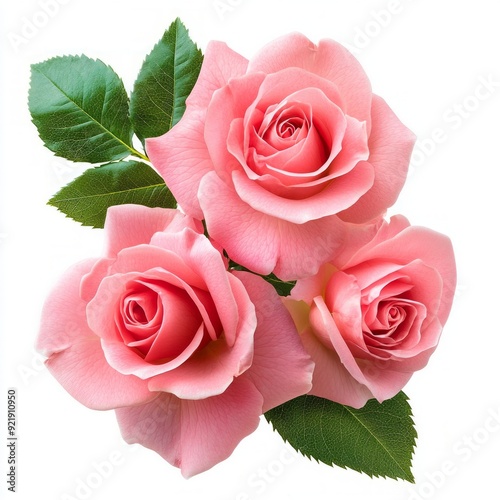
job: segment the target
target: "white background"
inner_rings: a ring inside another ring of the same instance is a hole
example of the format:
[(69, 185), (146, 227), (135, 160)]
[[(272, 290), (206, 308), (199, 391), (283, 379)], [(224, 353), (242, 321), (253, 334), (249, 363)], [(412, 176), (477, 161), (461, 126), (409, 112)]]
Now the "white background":
[[(308, 1), (234, 0), (159, 1), (50, 0), (44, 15), (43, 0), (9, 1), (1, 4), (0, 254), (1, 309), (0, 314), (2, 370), (0, 437), (6, 435), (6, 388), (18, 389), (18, 491), (15, 496), (6, 490), (6, 439), (0, 446), (1, 498), (54, 500), (78, 498), (247, 500), (252, 499), (298, 500), (303, 498), (395, 500), (418, 499), (499, 498), (498, 468), (500, 447), (499, 338), (499, 196), (500, 34), (496, 0), (364, 0)], [(375, 479), (350, 471), (316, 464), (289, 450), (265, 422), (241, 444), (229, 459), (204, 474), (188, 480), (153, 452), (122, 443), (113, 412), (93, 412), (72, 399), (46, 371), (32, 348), (43, 300), (57, 277), (72, 263), (100, 252), (101, 232), (80, 226), (44, 204), (48, 198), (80, 172), (44, 148), (28, 113), (29, 65), (56, 55), (82, 53), (109, 63), (123, 79), (129, 91), (144, 58), (176, 16), (180, 16), (203, 51), (209, 39), (220, 39), (248, 58), (266, 42), (296, 29), (316, 41), (327, 36), (350, 46), (368, 73), (375, 92), (383, 96), (399, 116), (420, 138), (408, 181), (391, 213), (404, 213), (413, 224), (426, 225), (449, 235), (454, 243), (458, 268), (458, 294), (440, 345), (427, 368), (415, 375), (405, 389), (410, 397), (419, 436), (414, 462), (415, 486), (401, 481)], [(96, 467), (113, 458), (112, 466), (97, 472)], [(40, 25), (30, 31), (28, 22)]]

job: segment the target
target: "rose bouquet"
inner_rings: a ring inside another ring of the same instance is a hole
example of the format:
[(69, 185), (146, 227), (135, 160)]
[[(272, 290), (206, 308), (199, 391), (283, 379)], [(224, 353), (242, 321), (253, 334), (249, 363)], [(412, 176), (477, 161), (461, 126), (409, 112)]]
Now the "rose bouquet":
[(412, 480), (411, 461), (416, 435), (407, 396), (401, 391), (414, 372), (425, 366), (436, 347), (451, 308), (457, 278), (450, 239), (425, 227), (413, 227), (404, 216), (383, 217), (397, 198), (404, 183), (415, 138), (381, 97), (375, 95), (361, 66), (345, 48), (330, 39), (316, 45), (296, 32), (273, 41), (248, 60), (220, 42), (210, 42), (203, 56), (177, 18), (145, 60), (129, 97), (117, 73), (100, 61), (83, 56), (58, 57), (33, 65), (29, 102), (32, 118), (45, 145), (59, 157), (95, 165), (60, 190), (48, 203), (80, 223), (105, 230), (103, 255), (77, 263), (64, 274), (44, 305), (37, 344), (51, 373), (73, 397), (91, 409), (114, 410), (124, 440), (151, 448), (189, 477), (204, 471), (228, 457), (243, 438), (256, 430), (263, 414), (281, 436), (306, 457), (375, 475)]

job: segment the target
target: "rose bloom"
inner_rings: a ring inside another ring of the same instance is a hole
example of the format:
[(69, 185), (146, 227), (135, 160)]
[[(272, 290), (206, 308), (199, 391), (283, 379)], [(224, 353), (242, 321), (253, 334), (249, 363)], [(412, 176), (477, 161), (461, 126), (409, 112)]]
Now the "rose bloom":
[(255, 430), (263, 412), (309, 391), (311, 387), (312, 364), (299, 339), (290, 316), (273, 287), (259, 277), (245, 272), (228, 272), (225, 260), (202, 233), (201, 223), (177, 211), (132, 205), (123, 205), (109, 208), (105, 226), (107, 242), (104, 256), (79, 263), (67, 272), (48, 298), (43, 310), (37, 348), (48, 357), (45, 365), (69, 393), (86, 406), (97, 410), (115, 409), (122, 434), (128, 443), (139, 443), (156, 451), (188, 477), (206, 470), (230, 455), (240, 440)]
[(205, 220), (210, 234), (236, 262), (260, 274), (274, 273), (284, 280), (314, 274), (320, 265), (334, 257), (345, 230), (344, 222), (365, 223), (379, 216), (395, 202), (405, 180), (415, 137), (399, 120), (383, 99), (373, 94), (368, 78), (358, 62), (344, 47), (332, 40), (323, 40), (316, 46), (303, 35), (295, 33), (282, 37), (267, 45), (249, 61), (220, 42), (209, 42), (198, 81), (187, 100), (186, 112), (177, 125), (163, 136), (147, 140), (146, 149), (154, 165), (163, 177), (184, 211), (197, 218)]
[(449, 316), (456, 284), (456, 271), (453, 251), (450, 240), (445, 236), (424, 227), (412, 227), (403, 216), (394, 216), (389, 223), (383, 222), (374, 238), (361, 247), (356, 241), (345, 247), (335, 263), (324, 264), (315, 276), (299, 280), (285, 303), (294, 318), (304, 344), (315, 363), (311, 394), (357, 408), (362, 407), (368, 399), (375, 398), (380, 402), (395, 396), (408, 381), (414, 372), (424, 367), (437, 346), (443, 326)]

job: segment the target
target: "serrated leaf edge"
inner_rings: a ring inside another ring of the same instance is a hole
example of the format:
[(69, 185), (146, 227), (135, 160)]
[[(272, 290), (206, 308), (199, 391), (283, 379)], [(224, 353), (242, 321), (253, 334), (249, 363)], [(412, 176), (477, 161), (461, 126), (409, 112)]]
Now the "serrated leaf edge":
[[(383, 474), (374, 474), (367, 472), (360, 468), (359, 469), (346, 465), (338, 464), (334, 462), (329, 463), (317, 458), (312, 455), (305, 452), (300, 448), (295, 447), (288, 439), (284, 438), (276, 427), (271, 419), (265, 412), (264, 416), (266, 420), (271, 426), (274, 432), (276, 432), (286, 444), (290, 445), (296, 452), (308, 459), (314, 461), (319, 464), (322, 463), (331, 467), (338, 467), (344, 470), (351, 470), (365, 475), (371, 478), (375, 478), (392, 479), (397, 481), (404, 480), (412, 484), (415, 484), (415, 478), (410, 468), (409, 475), (405, 472), (404, 477), (400, 476), (393, 477)], [(412, 425), (413, 432), (411, 448), (410, 463), (412, 462), (415, 452), (416, 441), (418, 437), (415, 427), (411, 405), (408, 417)], [(341, 405), (350, 413), (348, 405)], [(405, 401), (408, 402), (409, 398), (403, 393), (405, 397)], [(397, 466), (402, 470), (400, 466)], [(365, 428), (367, 427), (363, 424)]]
[[(118, 137), (111, 131), (93, 117), (69, 96), (52, 80), (43, 72), (39, 69), (43, 65), (58, 60), (70, 59), (70, 58), (90, 61), (102, 64), (106, 68), (110, 70), (116, 77), (122, 86), (127, 98), (128, 108), (130, 105), (130, 98), (126, 90), (122, 79), (111, 66), (107, 64), (99, 58), (93, 58), (89, 57), (84, 54), (78, 55), (65, 55), (52, 57), (41, 62), (32, 64), (30, 68), (33, 73), (35, 71), (46, 79), (70, 102), (89, 118), (89, 120), (103, 130), (103, 133), (110, 136), (128, 150), (128, 153), (124, 153), (123, 157), (117, 158), (114, 161), (122, 160), (131, 154), (143, 160), (149, 161), (147, 157), (135, 149), (132, 144), (133, 128), (129, 113), (127, 113), (127, 119), (129, 120), (131, 133), (130, 136), (130, 144), (128, 144)], [(80, 160), (67, 159), (63, 154), (53, 151), (56, 156), (64, 158), (70, 161), (80, 162)], [(33, 89), (31, 79), (28, 94), (28, 101)], [(101, 162), (90, 162), (93, 164), (107, 163), (105, 161)], [(45, 141), (39, 133), (39, 137), (46, 146)], [(32, 116), (31, 122), (36, 126), (35, 120)], [(88, 163), (86, 160), (81, 162)]]

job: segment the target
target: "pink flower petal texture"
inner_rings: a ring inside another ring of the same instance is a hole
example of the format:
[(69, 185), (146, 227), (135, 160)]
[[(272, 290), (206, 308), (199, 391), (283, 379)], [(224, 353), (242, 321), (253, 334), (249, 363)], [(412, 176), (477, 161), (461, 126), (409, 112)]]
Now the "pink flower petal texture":
[(311, 386), (311, 379), (313, 367), (310, 357), (303, 348), (291, 317), (271, 285), (254, 274), (243, 272), (233, 272), (244, 285), (251, 299), (256, 306), (257, 322), (258, 326), (255, 333), (254, 355), (252, 365), (246, 374), (252, 381), (264, 398), (263, 407), (263, 413), (301, 394), (307, 393)]
[(151, 208), (139, 205), (121, 205), (119, 206), (112, 206), (108, 209), (105, 222), (105, 234), (106, 238), (104, 254), (108, 257), (115, 257), (119, 251), (125, 248), (150, 243), (152, 235), (165, 230), (174, 231), (189, 227), (198, 232), (203, 234), (203, 228), (200, 222), (175, 210), (165, 210), (161, 208)]
[(456, 271), (454, 255), (450, 240), (444, 235), (423, 227), (413, 226), (402, 216), (394, 216), (389, 223), (376, 224), (367, 232), (350, 239), (351, 246), (346, 246), (339, 252), (337, 261), (322, 266), (316, 275), (299, 280), (290, 297), (285, 299), (304, 344), (315, 363), (312, 394), (355, 407), (361, 407), (372, 397), (381, 402), (394, 396), (403, 388), (414, 372), (425, 367), (436, 348), (450, 312), (456, 285)]
[(373, 167), (376, 173), (373, 186), (351, 207), (340, 213), (341, 218), (350, 222), (359, 223), (378, 216), (395, 203), (400, 192), (406, 180), (408, 168), (416, 136), (407, 128), (400, 121), (382, 98), (374, 94), (372, 104), (372, 131), (368, 144), (370, 154), (368, 161)]
[[(292, 33), (269, 43), (248, 61), (221, 43), (209, 44), (198, 80), (187, 102), (185, 114), (172, 130), (161, 136), (147, 141), (147, 153), (185, 212), (205, 221), (210, 237), (237, 262), (255, 272), (272, 272), (282, 279), (294, 279), (315, 273), (320, 265), (332, 260), (332, 254), (341, 250), (345, 229), (341, 222), (352, 224), (367, 224), (380, 217), (396, 200), (405, 180), (415, 137), (399, 120), (383, 100), (372, 93), (370, 83), (359, 63), (349, 51), (333, 40), (321, 40), (317, 46), (301, 34)], [(319, 237), (310, 235), (325, 230), (337, 243), (307, 268), (302, 263), (304, 256), (315, 254)], [(302, 251), (290, 251), (299, 241)], [(242, 220), (242, 214), (249, 215), (249, 219)]]
[(355, 379), (340, 360), (338, 354), (331, 347), (327, 347), (321, 343), (316, 335), (310, 329), (302, 331), (301, 336), (304, 345), (316, 365), (313, 376), (313, 386), (310, 392), (311, 395), (334, 401), (338, 403), (357, 408), (361, 407), (365, 404), (367, 400), (373, 397), (369, 389), (364, 385)]
[(258, 427), (260, 410), (263, 403), (262, 395), (248, 379), (240, 377), (221, 395), (197, 401), (184, 400), (167, 393), (145, 405), (117, 409), (116, 414), (124, 439), (129, 443), (138, 443), (156, 451), (166, 460), (173, 465), (180, 468), (184, 477), (188, 478), (205, 471), (229, 457), (239, 442)]

